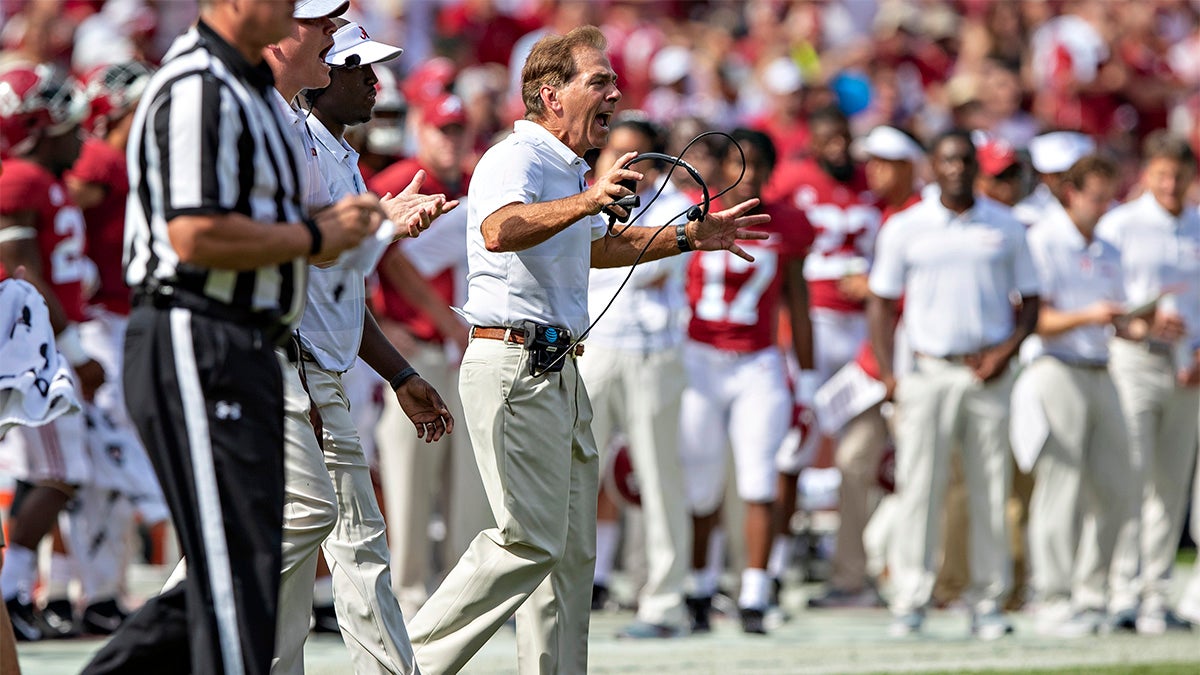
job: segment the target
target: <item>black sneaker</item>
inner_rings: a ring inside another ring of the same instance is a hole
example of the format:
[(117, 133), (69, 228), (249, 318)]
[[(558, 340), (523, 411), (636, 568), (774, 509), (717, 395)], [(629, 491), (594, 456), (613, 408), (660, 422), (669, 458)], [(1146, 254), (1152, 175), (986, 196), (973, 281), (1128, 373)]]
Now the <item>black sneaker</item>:
[(84, 633), (95, 635), (109, 635), (116, 631), (129, 615), (120, 608), (115, 599), (109, 599), (93, 603), (86, 608), (82, 616), (82, 629)]
[(743, 632), (749, 634), (765, 635), (767, 633), (764, 621), (765, 616), (764, 611), (760, 609), (742, 608), (740, 614)]
[(712, 596), (707, 596), (703, 597), (690, 597), (686, 599), (686, 602), (690, 617), (690, 628), (692, 634), (711, 632), (711, 625), (710, 616), (712, 608)]
[(607, 586), (594, 583), (592, 592), (591, 611), (601, 611), (606, 609), (608, 603), (609, 593)]
[(66, 598), (50, 600), (42, 610), (41, 617), (44, 628), (44, 637), (50, 639), (58, 639), (76, 637), (79, 633), (79, 627), (74, 618), (72, 605), (70, 600)]
[(17, 641), (27, 642), (40, 641), (45, 637), (41, 623), (31, 602), (22, 602), (17, 595), (5, 602)]
[(1130, 608), (1118, 611), (1110, 615), (1108, 623), (1104, 628), (1104, 632), (1111, 633), (1136, 632), (1137, 613), (1136, 609)]
[(335, 610), (333, 605), (313, 606), (314, 623), (313, 631), (317, 633), (337, 634), (341, 633)]

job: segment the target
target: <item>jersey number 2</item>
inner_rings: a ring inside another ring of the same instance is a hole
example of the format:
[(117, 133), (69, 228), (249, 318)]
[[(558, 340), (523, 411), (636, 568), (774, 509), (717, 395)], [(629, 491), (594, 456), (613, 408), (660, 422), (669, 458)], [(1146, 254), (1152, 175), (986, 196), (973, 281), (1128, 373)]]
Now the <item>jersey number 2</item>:
[(58, 210), (54, 223), (55, 233), (62, 237), (51, 252), (50, 261), (50, 281), (57, 285), (73, 283), (82, 280), (84, 276), (83, 258), (85, 238), (84, 222), (80, 211), (76, 208), (65, 207)]

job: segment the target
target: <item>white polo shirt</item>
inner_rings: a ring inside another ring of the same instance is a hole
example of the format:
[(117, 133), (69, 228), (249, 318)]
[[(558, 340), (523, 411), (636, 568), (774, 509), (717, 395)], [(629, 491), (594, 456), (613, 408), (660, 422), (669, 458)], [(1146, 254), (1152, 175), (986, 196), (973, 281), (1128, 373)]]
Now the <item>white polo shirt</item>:
[(1131, 304), (1138, 305), (1150, 301), (1167, 291), (1173, 295), (1175, 308), (1184, 322), (1187, 332), (1185, 344), (1192, 349), (1200, 348), (1200, 212), (1195, 205), (1187, 205), (1178, 218), (1165, 210), (1149, 192), (1140, 197), (1115, 208), (1105, 215), (1097, 226), (1096, 235), (1114, 245), (1120, 253), (1124, 276), (1126, 296)]
[(896, 299), (905, 294), (905, 327), (912, 351), (938, 357), (972, 353), (1008, 339), (1014, 329), (1014, 311), (1009, 295), (1014, 292), (1024, 297), (1038, 295), (1039, 285), (1026, 242), (1024, 228), (1007, 207), (979, 195), (973, 207), (960, 215), (943, 206), (939, 198), (929, 198), (891, 217), (877, 239), (876, 256), (869, 278), (870, 291), (882, 297)]
[(303, 147), (304, 162), (300, 167), (302, 184), (303, 206), (312, 209), (323, 207), (330, 203), (318, 163), (314, 138), (306, 125), (307, 114), (293, 104), (286, 101), (278, 91), (273, 89), (273, 100), (282, 117), (288, 124), (288, 130)]
[[(324, 268), (310, 266), (306, 309), (300, 323), (299, 334), (302, 347), (314, 356), (321, 369), (337, 372), (347, 371), (354, 363), (361, 343), (365, 306), (365, 280), (362, 272), (347, 266), (337, 264)], [(366, 187), (358, 168), (359, 154), (342, 139), (335, 138), (314, 115), (307, 118), (307, 128), (315, 142), (325, 204), (331, 203), (348, 195), (365, 193)]]
[[(597, 321), (588, 338), (589, 344), (606, 348), (650, 353), (675, 347), (683, 343), (687, 302), (684, 287), (687, 256), (672, 256), (636, 266), (624, 289), (618, 294), (618, 289), (630, 271), (630, 267), (594, 269), (590, 272), (588, 303), (591, 319)], [(652, 204), (634, 211), (642, 215), (633, 227), (660, 227), (668, 223), (673, 224), (657, 236), (674, 238), (674, 224), (685, 221), (687, 211), (694, 203), (668, 181), (665, 189)], [(642, 202), (647, 205), (661, 184), (649, 185), (641, 193)], [(601, 318), (597, 319), (611, 300), (613, 304)]]
[[(1120, 264), (1120, 252), (1108, 242), (1095, 238), (1088, 243), (1060, 204), (1055, 203), (1044, 212), (1041, 220), (1028, 231), (1028, 243), (1041, 287), (1041, 302), (1061, 311), (1076, 311), (1101, 301), (1109, 301), (1123, 305), (1125, 300), (1124, 281)], [(1110, 326), (1086, 325), (1054, 336), (1041, 338), (1044, 352), (1067, 362), (1083, 362), (1102, 363), (1108, 360), (1108, 341), (1114, 332)]]
[(488, 150), (478, 162), (468, 193), (468, 295), (463, 314), (475, 326), (519, 326), (524, 319), (566, 328), (577, 338), (588, 326), (587, 288), (591, 257), (591, 242), (604, 235), (606, 225), (600, 216), (584, 217), (539, 245), (517, 252), (491, 253), (485, 247), (480, 226), (487, 217), (507, 204), (551, 202), (584, 192), (587, 163), (539, 124), (518, 119), (512, 134)]

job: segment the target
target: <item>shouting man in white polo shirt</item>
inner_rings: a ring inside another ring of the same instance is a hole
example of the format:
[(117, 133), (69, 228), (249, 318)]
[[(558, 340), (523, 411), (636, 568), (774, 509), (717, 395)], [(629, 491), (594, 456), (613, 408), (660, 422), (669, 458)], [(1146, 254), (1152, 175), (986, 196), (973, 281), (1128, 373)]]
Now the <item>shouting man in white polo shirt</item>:
[(605, 145), (610, 121), (620, 96), (601, 31), (585, 25), (564, 36), (547, 36), (535, 44), (521, 74), (526, 119), (516, 122), (513, 134), (489, 150), (480, 160), (468, 193), (468, 296), (464, 313), (474, 328), (461, 366), (460, 385), (465, 418), (497, 528), (483, 531), (410, 623), (416, 659), (425, 673), (457, 673), (515, 610), (517, 622), (519, 673), (586, 673), (599, 461), (591, 429), (592, 408), (575, 362), (583, 350), (574, 340), (588, 329), (588, 268), (631, 266), (641, 253), (643, 262), (693, 249), (730, 251), (749, 259), (735, 239), (763, 239), (768, 235), (741, 229), (770, 222), (767, 215), (744, 216), (759, 203), (754, 199), (658, 233), (658, 228), (634, 227), (617, 236), (607, 236), (599, 211), (633, 192), (619, 181), (644, 179), (642, 174), (622, 167), (636, 155), (628, 152), (587, 188), (585, 151)]
[[(1022, 227), (1003, 206), (973, 192), (978, 167), (974, 145), (968, 132), (956, 130), (942, 134), (933, 144), (931, 162), (940, 194), (892, 217), (880, 236), (870, 280), (869, 326), (882, 380), (895, 395), (899, 420), (896, 426), (898, 523), (905, 529), (894, 534), (889, 559), (895, 585), (891, 607), (895, 617), (892, 634), (904, 635), (920, 631), (936, 573), (935, 560), (950, 453), (959, 445), (970, 499), (970, 546), (972, 633), (982, 639), (998, 639), (1012, 630), (1000, 610), (1010, 585), (1011, 567), (1006, 534), (1005, 506), (1009, 483), (1008, 411), (1013, 375), (1008, 363), (1035, 326), (1039, 304), (1037, 280)], [(911, 348), (916, 352), (915, 368), (896, 386), (893, 370), (893, 340), (897, 298), (905, 294), (905, 325)], [(1014, 311), (1010, 296), (1021, 296), (1020, 310)]]

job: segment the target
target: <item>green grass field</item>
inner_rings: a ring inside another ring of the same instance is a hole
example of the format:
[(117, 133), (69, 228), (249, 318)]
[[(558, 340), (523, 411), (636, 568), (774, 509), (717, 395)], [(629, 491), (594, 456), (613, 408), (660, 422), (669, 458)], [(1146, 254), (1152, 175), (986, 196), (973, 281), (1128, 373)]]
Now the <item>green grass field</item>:
[[(1073, 667), (1058, 669), (1031, 669), (966, 671), (974, 675), (1195, 675), (1200, 667), (1200, 663), (1172, 663), (1164, 664), (1137, 665), (1135, 664), (1107, 666)], [(920, 671), (924, 675), (959, 675), (965, 671)], [(886, 675), (888, 671), (883, 671), (877, 675)]]

